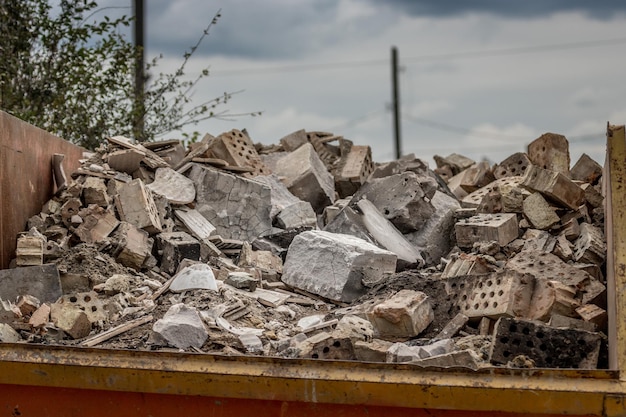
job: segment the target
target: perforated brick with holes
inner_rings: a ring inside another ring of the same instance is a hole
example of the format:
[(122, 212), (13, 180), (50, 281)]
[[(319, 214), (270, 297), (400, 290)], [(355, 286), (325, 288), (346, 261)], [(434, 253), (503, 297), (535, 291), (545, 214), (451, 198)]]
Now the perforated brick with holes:
[(545, 368), (565, 368), (596, 369), (598, 361), (602, 335), (581, 330), (571, 329), (559, 329), (534, 322), (501, 317), (496, 324), (489, 361), (495, 365), (504, 365), (519, 355), (523, 355), (534, 361), (536, 367)]
[(500, 213), (496, 214), (479, 214), (466, 219), (459, 220), (455, 225), (456, 240), (459, 247), (472, 247), (475, 242), (486, 242), (495, 241), (503, 246), (509, 243), (518, 237), (519, 231), (518, 223), (516, 214), (510, 213)]
[(575, 288), (582, 287), (584, 282), (592, 279), (588, 273), (580, 269), (566, 263), (557, 256), (549, 253), (536, 251), (524, 251), (517, 254), (507, 262), (506, 267), (522, 273), (529, 273), (538, 278), (557, 281)]
[(455, 283), (451, 281), (450, 288), (451, 292), (458, 294), (453, 297), (459, 307), (459, 311), (470, 318), (477, 318), (488, 317), (494, 319), (504, 316), (517, 317), (523, 317), (527, 315), (529, 309), (534, 287), (534, 278), (527, 274), (520, 274), (509, 270), (480, 277), (470, 277), (463, 282)]
[(236, 129), (223, 133), (209, 144), (209, 153), (215, 157), (226, 161), (230, 164), (239, 167), (248, 167), (252, 169), (252, 172), (241, 174), (245, 177), (253, 177), (259, 175), (268, 175), (272, 173), (266, 165), (262, 162), (250, 138), (246, 134)]
[(493, 191), (497, 191), (503, 186), (507, 186), (508, 188), (512, 188), (520, 186), (523, 180), (523, 177), (512, 176), (498, 179), (483, 187), (471, 193), (462, 199), (462, 206), (466, 208), (478, 207), (486, 195)]
[(531, 163), (526, 153), (519, 152), (510, 156), (501, 162), (494, 170), (494, 175), (496, 179), (507, 178), (505, 177), (523, 176), (526, 170)]
[(87, 317), (92, 324), (100, 321), (104, 321), (108, 319), (108, 315), (101, 300), (98, 297), (97, 292), (92, 291), (87, 292), (65, 295), (56, 303), (69, 305), (77, 307), (86, 313)]

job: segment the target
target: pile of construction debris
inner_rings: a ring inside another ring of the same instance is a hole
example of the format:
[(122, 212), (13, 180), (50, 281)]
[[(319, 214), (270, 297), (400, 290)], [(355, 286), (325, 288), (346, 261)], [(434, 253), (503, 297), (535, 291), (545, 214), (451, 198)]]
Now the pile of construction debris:
[(61, 156), (54, 159), (58, 191), (28, 223), (27, 230), (18, 237), (14, 269), (0, 271), (0, 341), (120, 348), (388, 362), (408, 362), (423, 366), (480, 368), (486, 366), (588, 368), (606, 367), (606, 290), (603, 273), (606, 254), (600, 166), (584, 154), (571, 170), (568, 143), (564, 136), (548, 133), (529, 144), (527, 153), (518, 153), (493, 166), (457, 155), (435, 158), (437, 169), (410, 155), (386, 164), (374, 164), (370, 149), (329, 133), (297, 131), (281, 139), (279, 146), (254, 145), (245, 131), (233, 130), (216, 137), (210, 135), (186, 148), (178, 141), (136, 144), (122, 137), (110, 137), (68, 180), (60, 167)]

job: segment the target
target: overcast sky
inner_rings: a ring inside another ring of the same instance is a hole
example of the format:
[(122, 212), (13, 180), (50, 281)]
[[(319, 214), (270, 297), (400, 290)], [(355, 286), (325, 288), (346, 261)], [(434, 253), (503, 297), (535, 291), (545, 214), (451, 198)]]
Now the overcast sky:
[(264, 111), (261, 117), (242, 117), (233, 122), (210, 120), (192, 128), (215, 135), (234, 128), (246, 128), (253, 141), (271, 144), (295, 130), (328, 131), (373, 148), (374, 161), (383, 162), (394, 158), (391, 104), (391, 47), (395, 45), (399, 50), (402, 152), (415, 154), (433, 166), (432, 154), (446, 155), (457, 152), (477, 160), (485, 158), (497, 163), (514, 152), (525, 151), (527, 144), (545, 132), (561, 133), (569, 139), (572, 165), (584, 151), (600, 163), (604, 163), (606, 123), (626, 124), (626, 1), (543, 0), (517, 1), (481, 0), (473, 7), (469, 1), (367, 0), (213, 0), (146, 1), (147, 57), (164, 54), (160, 69), (170, 71), (181, 61), (183, 52), (193, 45), (219, 9), (221, 17), (195, 54), (188, 68), (190, 75), (209, 65), (212, 74), (200, 83), (193, 98), (197, 102), (228, 92), (243, 90), (224, 107), (233, 113)]

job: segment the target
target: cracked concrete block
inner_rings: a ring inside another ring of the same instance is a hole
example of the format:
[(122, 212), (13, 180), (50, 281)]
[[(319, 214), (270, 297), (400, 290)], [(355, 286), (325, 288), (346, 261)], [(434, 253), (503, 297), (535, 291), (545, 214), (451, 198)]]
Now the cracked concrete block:
[(333, 176), (329, 173), (310, 142), (301, 146), (297, 149), (279, 160), (277, 164), (276, 173), (287, 187), (291, 193), (301, 199), (310, 203), (316, 213), (321, 213), (325, 207), (332, 204), (335, 200), (335, 188)]
[(156, 321), (153, 326), (153, 332), (157, 334), (169, 344), (180, 349), (186, 349), (190, 347), (199, 348), (205, 343), (208, 338), (208, 332), (198, 311), (194, 307), (189, 307), (182, 303), (172, 305), (162, 318)]
[(146, 231), (138, 228), (132, 224), (122, 221), (114, 234), (113, 238), (116, 244), (116, 248), (113, 252), (113, 255), (117, 261), (123, 265), (137, 270), (141, 269), (146, 259), (150, 256), (152, 248), (152, 241)]
[(420, 334), (434, 320), (434, 313), (428, 296), (422, 292), (410, 290), (401, 290), (385, 301), (373, 307), (367, 314), (368, 319), (372, 322), (376, 331), (377, 337), (387, 340), (406, 340)]
[(232, 271), (234, 272), (229, 272), (227, 277), (224, 281), (224, 283), (230, 285), (235, 288), (245, 290), (251, 292), (255, 292), (259, 280), (253, 277), (249, 273), (238, 271)]
[(489, 360), (493, 365), (504, 365), (519, 355), (523, 355), (533, 360), (537, 368), (563, 368), (596, 369), (598, 361), (601, 342), (601, 334), (572, 329), (560, 329), (530, 321), (507, 318), (501, 318), (496, 325)]
[(606, 252), (607, 250), (603, 231), (599, 228), (587, 223), (582, 223), (580, 226), (580, 235), (575, 243), (574, 254), (574, 260), (581, 263), (589, 263), (598, 265), (602, 265), (606, 258)]
[(271, 192), (269, 187), (257, 181), (212, 169), (193, 163), (189, 176), (194, 182), (196, 186), (196, 208), (217, 230), (217, 234), (226, 239), (237, 239), (251, 242), (260, 235), (265, 234), (272, 230), (270, 215), (271, 205)]
[(548, 324), (550, 327), (566, 329), (573, 329), (584, 330), (590, 332), (597, 332), (597, 326), (596, 324), (579, 319), (565, 316), (554, 313), (550, 318)]
[[(369, 180), (359, 189), (350, 202), (350, 206), (354, 206), (360, 200), (365, 198), (370, 201), (402, 234), (420, 230), (431, 216), (436, 212), (431, 202), (436, 190), (432, 186), (430, 177), (421, 177), (411, 172), (403, 173)], [(426, 191), (422, 188), (423, 183), (426, 187)]]
[(276, 223), (278, 227), (287, 230), (302, 227), (311, 227), (313, 228), (317, 227), (317, 217), (310, 203), (303, 201), (299, 201), (282, 209), (276, 216)]
[(591, 184), (591, 185), (596, 184), (602, 175), (603, 170), (602, 166), (595, 161), (585, 153), (583, 153), (578, 160), (570, 170), (570, 175), (573, 180), (582, 181)]
[(289, 247), (286, 259), (282, 281), (289, 285), (336, 301), (351, 302), (366, 292), (367, 288), (382, 281), (395, 272), (397, 258), (395, 254), (377, 247), (363, 240), (351, 236), (320, 231), (307, 231), (296, 236)]
[(121, 220), (132, 224), (141, 229), (145, 230), (151, 234), (160, 233), (162, 229), (157, 208), (151, 193), (140, 179), (136, 179), (128, 183), (121, 185), (118, 189), (118, 193), (115, 199), (115, 204)]
[(278, 213), (279, 213), (288, 206), (302, 202), (302, 200), (291, 193), (283, 182), (279, 178), (276, 174), (263, 176), (259, 175), (254, 178), (255, 180), (264, 184), (270, 188), (271, 192), (271, 206), (270, 216), (273, 220)]
[(562, 135), (551, 133), (545, 133), (528, 145), (528, 155), (533, 165), (540, 167), (544, 169), (560, 173), (569, 177), (570, 158), (569, 151), (569, 145), (567, 139)]
[(377, 245), (392, 252), (397, 255), (398, 260), (410, 265), (423, 265), (424, 261), (418, 250), (396, 229), (394, 225), (381, 214), (373, 203), (364, 198), (355, 203), (362, 213), (362, 221), (370, 235), (375, 239)]
[(177, 270), (179, 265), (183, 259), (189, 259), (195, 261), (200, 261), (200, 243), (190, 235), (184, 232), (172, 232), (170, 233), (161, 233), (158, 237), (158, 244), (161, 251), (162, 249), (161, 265), (161, 269), (172, 276)]
[(88, 292), (64, 295), (54, 304), (50, 307), (54, 309), (55, 306), (63, 308), (75, 308), (84, 312), (90, 323), (105, 322), (108, 318), (108, 314), (102, 301), (98, 297), (97, 293), (94, 291), (88, 291)]
[(523, 179), (522, 185), (527, 188), (541, 193), (553, 201), (565, 207), (575, 210), (582, 204), (584, 197), (584, 192), (578, 185), (561, 173), (541, 168), (533, 165), (527, 171)]
[(426, 266), (434, 265), (438, 263), (442, 257), (447, 255), (454, 245), (455, 241), (454, 237), (455, 211), (460, 208), (459, 202), (452, 197), (442, 192), (436, 191), (431, 200), (431, 205), (435, 208), (435, 212), (431, 215), (418, 231), (408, 233), (404, 235), (407, 240), (413, 244), (421, 254)]
[(21, 295), (28, 294), (34, 296), (42, 302), (55, 302), (62, 294), (59, 272), (55, 264), (45, 264), (38, 266), (29, 266), (12, 269), (0, 270), (0, 299), (7, 300), (15, 300)]
[(176, 216), (187, 228), (191, 234), (200, 240), (209, 239), (216, 231), (216, 227), (214, 226), (203, 216), (195, 209), (188, 209), (184, 210), (180, 209), (174, 211)]
[(560, 217), (555, 212), (555, 211), (539, 192), (535, 192), (526, 198), (523, 203), (523, 213), (532, 226), (537, 229), (546, 230), (552, 227), (560, 221)]
[(82, 196), (85, 206), (88, 206), (94, 204), (100, 207), (107, 208), (112, 201), (107, 192), (107, 187), (104, 179), (96, 177), (87, 176), (81, 190)]
[(335, 185), (340, 197), (345, 198), (354, 194), (366, 181), (374, 169), (371, 153), (371, 148), (368, 146), (361, 146), (355, 145), (350, 148), (349, 153), (340, 160), (340, 165), (336, 171), (335, 178)]
[(516, 214), (511, 213), (484, 214), (480, 213), (467, 219), (460, 219), (455, 225), (456, 241), (459, 247), (467, 248), (471, 248), (475, 242), (486, 242), (495, 241), (503, 247), (518, 237), (519, 229)]
[(145, 186), (156, 194), (165, 197), (170, 203), (183, 205), (191, 203), (195, 200), (195, 187), (193, 181), (181, 174), (171, 168), (164, 167), (156, 169), (154, 181)]
[(186, 267), (179, 271), (175, 276), (170, 286), (169, 290), (173, 292), (178, 293), (185, 291), (199, 289), (206, 289), (216, 291), (218, 291), (217, 283), (212, 269), (209, 265), (203, 264), (195, 264)]
[(376, 241), (370, 233), (365, 225), (363, 217), (361, 213), (349, 206), (346, 206), (339, 211), (333, 218), (322, 230), (333, 233), (350, 235), (366, 241), (372, 244), (377, 245)]
[(494, 169), (494, 175), (496, 179), (515, 176), (523, 176), (525, 172), (532, 163), (529, 158), (527, 154), (522, 152), (518, 152), (511, 155), (498, 164)]

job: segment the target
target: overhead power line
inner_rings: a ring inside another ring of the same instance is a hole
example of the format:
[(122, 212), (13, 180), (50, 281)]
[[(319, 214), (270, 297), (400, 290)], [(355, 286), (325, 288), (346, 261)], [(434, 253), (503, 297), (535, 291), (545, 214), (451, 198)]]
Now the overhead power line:
[[(469, 51), (463, 51), (422, 55), (403, 58), (402, 63), (408, 63), (486, 57), (507, 56), (563, 50), (581, 49), (626, 44), (626, 37), (552, 44)], [(371, 66), (388, 66), (388, 59), (369, 59), (337, 62), (298, 64), (269, 67), (224, 69), (210, 72), (212, 76), (234, 76), (250, 74), (267, 74), (346, 69)]]

